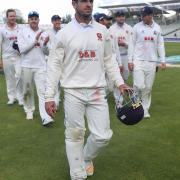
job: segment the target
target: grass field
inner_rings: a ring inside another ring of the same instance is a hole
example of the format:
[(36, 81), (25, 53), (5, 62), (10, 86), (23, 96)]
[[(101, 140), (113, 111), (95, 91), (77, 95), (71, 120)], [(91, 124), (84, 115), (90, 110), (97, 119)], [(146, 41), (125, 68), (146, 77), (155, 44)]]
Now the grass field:
[(166, 48), (166, 52), (167, 56), (178, 55), (180, 55), (180, 43), (166, 42), (165, 44)]
[[(152, 118), (148, 120), (144, 120), (136, 126), (128, 127), (120, 123), (115, 116), (113, 97), (109, 99), (111, 119), (111, 124), (114, 134), (110, 144), (95, 161), (95, 176), (87, 179), (94, 180), (180, 180), (180, 90), (180, 69), (174, 68), (158, 72), (153, 90), (152, 99), (151, 114)], [(39, 115), (37, 109), (34, 121), (29, 121), (25, 120), (25, 115), (21, 107), (17, 105), (9, 107), (5, 104), (7, 100), (6, 95), (4, 76), (0, 74), (0, 180), (69, 180), (69, 171), (65, 153), (63, 116), (63, 109), (62, 105), (56, 117), (56, 121), (52, 127), (46, 128), (41, 126)], [(167, 43), (168, 55), (178, 53), (180, 48), (178, 43), (179, 49), (173, 44)]]

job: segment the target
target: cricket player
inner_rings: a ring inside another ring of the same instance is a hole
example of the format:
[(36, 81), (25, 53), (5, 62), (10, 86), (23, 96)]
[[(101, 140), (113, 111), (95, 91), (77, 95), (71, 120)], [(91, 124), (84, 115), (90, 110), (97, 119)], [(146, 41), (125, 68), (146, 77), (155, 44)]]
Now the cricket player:
[(17, 35), (20, 29), (19, 25), (16, 24), (16, 11), (13, 9), (8, 9), (6, 12), (7, 23), (0, 29), (0, 55), (2, 55), (2, 59), (0, 59), (0, 64), (3, 64), (4, 71), (5, 75), (7, 90), (8, 101), (7, 104), (10, 105), (14, 104), (17, 99), (19, 104), (19, 105), (23, 105), (22, 85), (21, 81), (20, 80), (21, 71), (20, 60), (20, 54), (17, 48), (15, 48), (15, 45), (17, 41)]
[(105, 26), (106, 26), (107, 30), (108, 29), (110, 28), (112, 24), (112, 20), (113, 18), (112, 17), (107, 15), (103, 13), (97, 13), (95, 14), (94, 15), (94, 19), (101, 24)]
[[(52, 48), (53, 43), (55, 39), (55, 37), (57, 33), (61, 28), (61, 17), (58, 15), (53, 15), (51, 18), (51, 22), (53, 26), (52, 28), (47, 31), (47, 35), (44, 40), (43, 51), (45, 54), (46, 55), (48, 56), (49, 54), (49, 52)], [(59, 107), (60, 97), (60, 82), (59, 82), (57, 87), (57, 91), (55, 95), (55, 100), (57, 109)]]
[(125, 81), (127, 80), (129, 75), (128, 62), (128, 53), (129, 41), (132, 35), (132, 32), (133, 30), (131, 26), (125, 23), (125, 13), (123, 11), (119, 11), (115, 13), (115, 17), (116, 23), (111, 26), (110, 29), (111, 34), (112, 34), (117, 37), (118, 41), (119, 48), (119, 52), (121, 56), (122, 65), (120, 67), (121, 73), (122, 71), (122, 76)]
[(165, 61), (165, 54), (164, 41), (162, 35), (160, 26), (153, 20), (153, 11), (151, 7), (147, 6), (142, 9), (141, 13), (142, 17), (142, 21), (135, 25), (133, 29), (133, 35), (129, 50), (129, 69), (134, 72), (133, 73), (133, 81), (134, 87), (139, 94), (142, 100), (142, 104), (144, 109), (144, 115), (145, 119), (150, 117), (149, 110), (151, 102), (151, 92), (155, 76), (156, 66), (158, 61), (160, 61), (160, 65), (163, 70), (166, 66)]
[[(130, 38), (132, 35), (132, 27), (125, 23), (125, 13), (122, 11), (118, 11), (115, 13), (115, 17), (116, 23), (111, 26), (110, 29), (110, 33), (117, 39), (119, 48), (119, 52), (121, 59), (120, 63), (119, 64), (119, 68), (121, 73), (124, 80), (127, 81), (129, 75), (128, 62), (128, 54), (129, 42)], [(120, 94), (117, 88), (114, 88), (114, 96), (115, 98), (116, 104), (119, 108), (121, 106), (123, 101), (123, 97)]]
[[(53, 99), (59, 78), (64, 91), (65, 128), (66, 126), (65, 135), (66, 151), (70, 169), (71, 180), (84, 180), (89, 176), (93, 175), (94, 171), (93, 160), (98, 154), (108, 143), (112, 135), (112, 131), (110, 127), (109, 113), (105, 90), (106, 83), (105, 76), (105, 69), (114, 83), (119, 89), (122, 94), (128, 87), (124, 82), (119, 72), (118, 64), (112, 56), (112, 48), (110, 36), (105, 26), (98, 23), (92, 19), (93, 0), (73, 0), (72, 4), (76, 12), (75, 14), (75, 18), (59, 32), (56, 37), (56, 41), (50, 54), (47, 67), (47, 74), (46, 105), (46, 109), (49, 115), (53, 116), (56, 111), (55, 107), (55, 103)], [(85, 123), (84, 116), (86, 115), (90, 134), (84, 147)]]
[(24, 109), (26, 113), (26, 119), (31, 120), (33, 119), (33, 113), (35, 109), (34, 96), (34, 82), (35, 84), (38, 96), (39, 104), (39, 108), (40, 114), (42, 121), (42, 125), (46, 125), (54, 121), (53, 120), (46, 112), (45, 109), (45, 101), (44, 97), (45, 93), (46, 71), (46, 65), (45, 56), (42, 49), (43, 45), (42, 39), (44, 39), (42, 31), (38, 26), (39, 22), (39, 14), (35, 11), (33, 11), (28, 14), (28, 21), (29, 25), (28, 26), (23, 28), (21, 32), (18, 35), (18, 43), (20, 52), (22, 57), (21, 61), (22, 71), (23, 90), (24, 102)]

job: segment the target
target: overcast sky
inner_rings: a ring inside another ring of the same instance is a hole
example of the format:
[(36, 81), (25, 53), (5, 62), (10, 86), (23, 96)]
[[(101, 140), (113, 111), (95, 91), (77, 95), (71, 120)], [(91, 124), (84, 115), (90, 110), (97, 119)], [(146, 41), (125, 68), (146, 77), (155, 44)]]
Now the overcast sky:
[[(1, 4), (0, 8), (0, 12), (9, 8), (15, 8), (21, 10), (21, 11), (23, 15), (24, 19), (27, 19), (27, 13), (33, 10), (39, 12), (40, 16), (40, 23), (43, 24), (48, 24), (50, 23), (50, 19), (53, 14), (58, 14), (61, 16), (65, 16), (66, 14), (70, 14), (74, 15), (74, 10), (71, 4), (72, 0), (31, 0), (4, 0), (3, 4)], [(97, 8), (101, 0), (94, 0), (94, 10), (95, 12), (100, 11), (105, 11)]]
[[(9, 8), (15, 8), (20, 9), (23, 14), (23, 16), (26, 20), (27, 18), (27, 13), (33, 10), (39, 12), (40, 16), (40, 23), (43, 24), (49, 24), (51, 16), (55, 14), (59, 14), (61, 16), (65, 16), (66, 14), (70, 14), (74, 15), (74, 11), (72, 7), (71, 2), (72, 0), (27, 0), (2, 0), (3, 2), (0, 7), (0, 12)], [(101, 9), (97, 9), (98, 5), (120, 4), (132, 3), (139, 2), (158, 1), (162, 1), (160, 0), (94, 0), (94, 12), (103, 12), (107, 13), (108, 12)]]

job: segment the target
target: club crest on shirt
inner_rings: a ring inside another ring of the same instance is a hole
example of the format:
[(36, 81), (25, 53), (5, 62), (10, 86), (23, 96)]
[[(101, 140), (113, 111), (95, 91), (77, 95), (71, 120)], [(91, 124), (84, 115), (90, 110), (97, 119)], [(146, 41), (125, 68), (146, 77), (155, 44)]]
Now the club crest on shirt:
[(97, 37), (99, 41), (102, 41), (102, 34), (101, 33), (97, 33)]
[(126, 34), (130, 33), (128, 32), (130, 31), (126, 30)]
[(158, 32), (154, 31), (154, 35), (157, 35), (157, 33)]

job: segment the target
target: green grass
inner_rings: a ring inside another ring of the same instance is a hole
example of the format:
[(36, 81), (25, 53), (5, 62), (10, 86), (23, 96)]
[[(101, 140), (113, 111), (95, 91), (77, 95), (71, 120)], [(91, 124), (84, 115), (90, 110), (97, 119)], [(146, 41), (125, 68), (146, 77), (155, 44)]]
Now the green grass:
[(167, 42), (165, 43), (166, 51), (166, 56), (179, 55), (180, 55), (180, 43)]
[[(117, 120), (114, 109), (114, 104), (112, 95), (109, 100), (111, 120), (111, 124), (114, 134), (109, 146), (101, 153), (95, 161), (95, 174), (90, 180), (180, 180), (180, 105), (179, 101), (180, 93), (180, 69), (176, 68), (163, 71), (158, 71), (153, 90), (152, 99), (152, 105), (150, 111), (152, 118), (148, 120), (144, 120), (135, 126), (129, 127), (122, 124)], [(63, 110), (62, 104), (59, 112), (56, 117), (56, 121), (53, 126), (48, 128), (42, 127), (39, 116), (38, 111), (36, 111), (34, 121), (29, 121), (25, 120), (25, 115), (22, 108), (17, 105), (11, 106), (6, 105), (7, 100), (6, 95), (4, 76), (0, 74), (0, 180), (69, 180), (69, 171), (65, 151), (64, 137)]]

